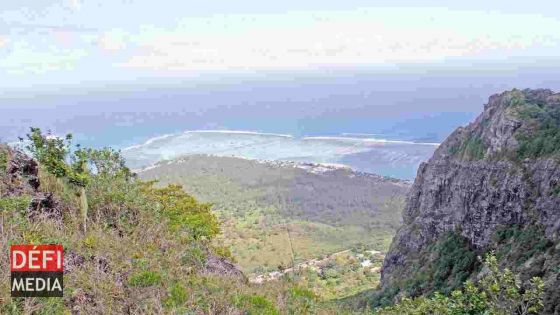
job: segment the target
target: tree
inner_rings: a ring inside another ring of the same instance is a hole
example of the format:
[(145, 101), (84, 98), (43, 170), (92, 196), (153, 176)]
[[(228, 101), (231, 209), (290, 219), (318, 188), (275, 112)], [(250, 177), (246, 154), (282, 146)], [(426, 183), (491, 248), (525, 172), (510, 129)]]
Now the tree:
[(64, 178), (69, 172), (68, 166), (65, 160), (68, 154), (72, 138), (72, 134), (67, 134), (64, 138), (54, 137), (50, 132), (45, 135), (41, 132), (41, 129), (32, 127), (30, 133), (26, 135), (30, 143), (26, 147), (48, 172), (52, 174), (57, 178)]
[(121, 177), (128, 179), (134, 176), (134, 175), (126, 165), (125, 161), (120, 152), (115, 150), (111, 148), (103, 148), (98, 150), (94, 149), (87, 149), (87, 156), (93, 169), (93, 173), (100, 176)]
[(171, 232), (179, 233), (186, 230), (190, 236), (197, 241), (202, 239), (209, 240), (215, 236), (220, 232), (218, 219), (211, 210), (212, 205), (207, 203), (200, 203), (195, 199), (184, 191), (180, 185), (171, 185), (161, 188), (152, 188), (153, 181), (146, 186), (146, 191), (160, 206), (159, 212), (167, 219)]
[(133, 175), (128, 167), (126, 167), (124, 159), (119, 152), (109, 148), (98, 149), (84, 148), (76, 144), (76, 149), (72, 151), (72, 135), (68, 134), (63, 138), (53, 136), (51, 133), (43, 134), (40, 128), (31, 128), (31, 132), (27, 136), (30, 143), (26, 147), (38, 161), (45, 170), (56, 177), (59, 180), (65, 180), (77, 190), (77, 195), (79, 199), (79, 204), (84, 232), (87, 230), (88, 208), (88, 202), (86, 189), (93, 176), (99, 176), (115, 178), (117, 177), (129, 180)]
[(488, 272), (479, 283), (482, 288), (482, 292), (487, 296), (490, 306), (490, 310), (492, 314), (517, 314), (521, 315), (538, 313), (543, 308), (542, 294), (544, 290), (544, 283), (541, 278), (537, 277), (532, 278), (527, 288), (522, 292), (522, 284), (518, 277), (512, 271), (507, 268), (502, 271), (499, 269), (496, 257), (492, 255), (488, 255), (485, 260), (485, 266), (488, 270)]
[(63, 138), (53, 136), (51, 133), (43, 134), (40, 128), (32, 128), (30, 133), (26, 135), (30, 143), (27, 148), (44, 168), (58, 179), (65, 179), (72, 185), (77, 188), (81, 213), (83, 221), (83, 228), (85, 233), (87, 226), (87, 218), (88, 206), (87, 197), (85, 189), (90, 179), (90, 173), (88, 167), (88, 155), (87, 151), (77, 146), (77, 150), (71, 152), (72, 135), (68, 134)]

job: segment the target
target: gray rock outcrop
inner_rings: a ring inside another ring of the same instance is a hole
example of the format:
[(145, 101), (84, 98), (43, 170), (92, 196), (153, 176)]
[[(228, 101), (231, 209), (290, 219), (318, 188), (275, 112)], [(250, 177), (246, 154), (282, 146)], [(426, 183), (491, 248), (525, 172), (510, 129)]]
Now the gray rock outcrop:
[(456, 231), (468, 240), (475, 248), (484, 249), (491, 241), (492, 236), (500, 226), (532, 224), (542, 226), (548, 239), (557, 242), (560, 234), (560, 165), (557, 158), (551, 155), (519, 159), (513, 158), (520, 145), (520, 135), (530, 135), (535, 126), (521, 115), (517, 104), (520, 99), (527, 103), (553, 108), (560, 109), (560, 95), (548, 90), (514, 90), (490, 97), (484, 111), (474, 122), (453, 132), (440, 146), (429, 161), (419, 167), (416, 179), (409, 193), (403, 216), (404, 224), (394, 238), (383, 265), (382, 274), (382, 287), (387, 287), (404, 276), (400, 272), (407, 268), (410, 260), (429, 244), (448, 231)]

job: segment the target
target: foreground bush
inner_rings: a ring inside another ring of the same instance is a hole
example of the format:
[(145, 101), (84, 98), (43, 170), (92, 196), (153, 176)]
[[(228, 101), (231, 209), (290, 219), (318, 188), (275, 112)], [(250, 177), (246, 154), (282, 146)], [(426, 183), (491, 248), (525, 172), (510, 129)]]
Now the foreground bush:
[(475, 284), (468, 280), (462, 289), (453, 291), (449, 297), (436, 292), (430, 297), (420, 297), (415, 299), (405, 298), (398, 304), (376, 310), (375, 314), (384, 315), (411, 314), (489, 314), (502, 315), (517, 314), (521, 315), (530, 314), (538, 314), (543, 307), (542, 295), (544, 290), (544, 283), (540, 278), (534, 277), (526, 288), (522, 287), (519, 279), (508, 269), (500, 270), (495, 256), (488, 255), (484, 263), (484, 270), (485, 274), (479, 282)]

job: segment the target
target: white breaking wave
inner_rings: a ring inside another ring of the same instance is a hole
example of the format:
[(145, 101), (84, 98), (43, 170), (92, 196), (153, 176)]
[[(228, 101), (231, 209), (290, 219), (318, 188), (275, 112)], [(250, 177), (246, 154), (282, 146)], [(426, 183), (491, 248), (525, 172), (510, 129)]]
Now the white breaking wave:
[(155, 141), (162, 140), (173, 136), (176, 134), (166, 134), (164, 135), (163, 135), (151, 138), (142, 144), (135, 145), (127, 147), (122, 149), (122, 151), (126, 151), (140, 148), (144, 146), (147, 146), (155, 142)]
[(293, 138), (293, 136), (292, 135), (273, 133), (266, 133), (254, 131), (234, 130), (188, 130), (190, 131), (185, 131), (184, 134), (191, 133), (205, 133), (226, 134), (238, 134), (247, 135), (268, 136), (276, 137), (289, 138)]
[(351, 136), (368, 137), (373, 137), (381, 135), (381, 134), (363, 133), (341, 133), (342, 136)]
[(202, 134), (206, 133), (211, 134), (220, 134), (247, 135), (266, 136), (288, 138), (293, 138), (292, 135), (273, 133), (264, 133), (255, 131), (235, 130), (188, 130), (181, 133), (171, 134), (166, 134), (159, 136), (153, 137), (149, 139), (143, 143), (123, 148), (122, 151), (126, 151), (140, 148), (146, 146), (148, 146), (156, 141), (183, 134)]
[(358, 171), (377, 173), (381, 175), (392, 176), (409, 179), (413, 177), (420, 162), (427, 160), (432, 154), (438, 144), (432, 143), (417, 143), (409, 141), (390, 140), (379, 138), (364, 138), (337, 136), (311, 137), (296, 138), (290, 135), (252, 131), (228, 130), (188, 130), (181, 133), (160, 136), (152, 138), (144, 143), (126, 148), (122, 152), (130, 166), (135, 169), (141, 169), (163, 160), (170, 160), (185, 155), (200, 154), (241, 157), (254, 160), (287, 161), (322, 164), (336, 164), (348, 166)]
[[(403, 144), (424, 145), (439, 146), (441, 143), (435, 143), (419, 142), (399, 140), (392, 140), (373, 138), (364, 138), (348, 137), (326, 136), (315, 136), (311, 137), (305, 137), (301, 140), (322, 140), (349, 141), (371, 143), (388, 143)], [(353, 134), (356, 135), (367, 135), (365, 134)]]

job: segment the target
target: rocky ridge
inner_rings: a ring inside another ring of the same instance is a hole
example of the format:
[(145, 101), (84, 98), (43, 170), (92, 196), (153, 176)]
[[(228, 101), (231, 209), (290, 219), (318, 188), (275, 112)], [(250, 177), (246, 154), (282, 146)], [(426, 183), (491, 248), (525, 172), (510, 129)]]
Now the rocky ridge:
[[(479, 254), (494, 248), (492, 242), (497, 231), (507, 226), (541, 226), (548, 242), (558, 242), (560, 231), (560, 169), (557, 154), (525, 157), (521, 150), (540, 128), (537, 120), (526, 118), (534, 111), (560, 113), (560, 94), (547, 90), (514, 90), (490, 97), (482, 114), (468, 126), (459, 128), (442, 143), (430, 160), (419, 167), (416, 179), (409, 193), (403, 216), (404, 224), (399, 230), (384, 261), (382, 273), (382, 287), (386, 289), (397, 285), (411, 274), (412, 262), (430, 245), (449, 232), (458, 233), (467, 240)], [(549, 287), (558, 284), (558, 276), (547, 269), (546, 259), (556, 255), (551, 249), (538, 269), (540, 276), (545, 276)]]

